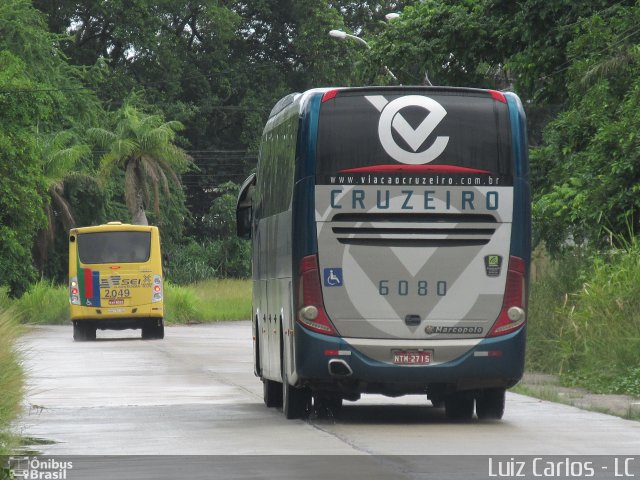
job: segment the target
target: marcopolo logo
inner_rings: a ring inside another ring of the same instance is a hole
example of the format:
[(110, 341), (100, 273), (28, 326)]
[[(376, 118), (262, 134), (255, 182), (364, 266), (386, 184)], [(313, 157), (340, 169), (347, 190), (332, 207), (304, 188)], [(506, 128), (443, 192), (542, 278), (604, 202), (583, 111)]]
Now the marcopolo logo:
[(427, 335), (440, 334), (459, 335), (478, 334), (482, 334), (484, 329), (482, 327), (466, 326), (439, 326), (427, 325), (425, 328), (425, 332)]
[[(428, 97), (416, 95), (403, 96), (390, 102), (382, 95), (364, 97), (381, 113), (379, 121), (378, 130), (380, 141), (384, 149), (392, 158), (401, 163), (413, 165), (425, 164), (431, 162), (444, 152), (449, 140), (449, 136), (437, 136), (427, 149), (421, 151), (420, 149), (447, 114), (446, 110), (436, 101)], [(410, 107), (418, 107), (426, 112), (424, 119), (416, 128), (412, 127), (403, 115), (402, 110)], [(407, 150), (398, 144), (394, 137), (394, 131), (404, 140), (411, 150)]]

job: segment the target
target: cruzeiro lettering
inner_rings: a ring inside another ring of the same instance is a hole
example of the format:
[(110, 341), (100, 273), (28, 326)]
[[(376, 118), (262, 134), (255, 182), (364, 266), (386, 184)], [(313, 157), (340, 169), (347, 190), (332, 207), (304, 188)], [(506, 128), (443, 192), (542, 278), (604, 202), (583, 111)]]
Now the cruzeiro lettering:
[[(390, 209), (392, 197), (390, 190), (367, 191), (355, 188), (346, 194), (341, 189), (333, 189), (330, 194), (330, 204), (333, 209), (349, 208), (356, 210), (369, 210), (374, 208), (382, 210)], [(499, 191), (490, 191), (483, 195), (478, 192), (470, 190), (446, 190), (443, 197), (439, 197), (443, 203), (445, 209), (465, 210), (470, 211), (483, 208), (490, 211), (499, 210)], [(436, 193), (433, 189), (420, 192), (413, 190), (403, 190), (399, 193), (394, 194), (394, 199), (400, 198), (400, 210), (436, 210)]]

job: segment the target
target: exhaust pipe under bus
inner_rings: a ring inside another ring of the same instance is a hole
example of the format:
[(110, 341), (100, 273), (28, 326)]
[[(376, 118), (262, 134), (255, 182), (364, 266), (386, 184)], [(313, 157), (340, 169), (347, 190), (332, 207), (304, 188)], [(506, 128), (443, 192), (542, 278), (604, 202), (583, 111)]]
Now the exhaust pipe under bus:
[(331, 376), (338, 377), (346, 377), (350, 376), (354, 373), (351, 368), (345, 360), (339, 359), (331, 359), (328, 363), (328, 369)]

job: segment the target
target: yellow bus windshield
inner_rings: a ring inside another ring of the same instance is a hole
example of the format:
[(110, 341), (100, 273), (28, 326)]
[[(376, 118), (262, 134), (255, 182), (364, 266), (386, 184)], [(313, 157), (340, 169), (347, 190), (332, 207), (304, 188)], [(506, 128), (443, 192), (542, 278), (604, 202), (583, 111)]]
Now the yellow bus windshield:
[(134, 263), (144, 263), (148, 261), (150, 256), (151, 236), (151, 232), (135, 231), (104, 231), (106, 232), (85, 233), (78, 236), (78, 250), (80, 261), (84, 264)]

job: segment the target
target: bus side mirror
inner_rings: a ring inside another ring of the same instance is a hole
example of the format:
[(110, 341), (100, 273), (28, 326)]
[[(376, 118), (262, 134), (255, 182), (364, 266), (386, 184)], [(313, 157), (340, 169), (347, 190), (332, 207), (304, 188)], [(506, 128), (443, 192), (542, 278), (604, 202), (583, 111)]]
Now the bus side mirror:
[(236, 222), (237, 236), (243, 239), (250, 239), (251, 235), (253, 216), (253, 194), (255, 189), (256, 179), (256, 174), (252, 173), (244, 182), (240, 189), (236, 206)]
[(243, 239), (247, 240), (251, 238), (252, 210), (253, 210), (250, 205), (249, 207), (238, 208), (236, 211), (237, 236)]

